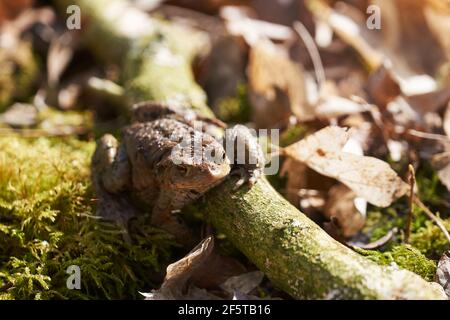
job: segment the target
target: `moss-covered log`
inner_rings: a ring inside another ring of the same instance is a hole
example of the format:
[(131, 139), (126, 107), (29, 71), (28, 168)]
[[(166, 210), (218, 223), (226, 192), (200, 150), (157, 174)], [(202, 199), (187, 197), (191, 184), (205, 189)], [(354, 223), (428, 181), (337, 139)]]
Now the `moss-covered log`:
[[(228, 236), (230, 240), (278, 286), (296, 298), (425, 299), (436, 299), (445, 298), (442, 291), (411, 272), (384, 267), (372, 262), (337, 242), (283, 198), (263, 178), (250, 191), (245, 187), (236, 192), (232, 192), (233, 180), (224, 183), (209, 193), (204, 203), (197, 204), (214, 225)], [(122, 62), (125, 71), (123, 82), (131, 99), (180, 100), (191, 103), (198, 112), (210, 115), (203, 92), (194, 81), (190, 65), (195, 50), (193, 44), (198, 35), (168, 24), (151, 20), (154, 27), (135, 38), (126, 36), (121, 30), (124, 26), (126, 16), (125, 7), (121, 0), (107, 1), (76, 0), (71, 2), (79, 5), (87, 23), (82, 26), (93, 48)]]

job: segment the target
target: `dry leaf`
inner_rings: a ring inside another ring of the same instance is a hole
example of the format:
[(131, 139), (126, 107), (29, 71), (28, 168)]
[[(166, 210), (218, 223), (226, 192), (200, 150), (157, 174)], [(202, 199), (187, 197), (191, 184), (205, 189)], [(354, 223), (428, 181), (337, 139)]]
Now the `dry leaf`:
[(443, 288), (446, 294), (449, 298), (450, 300), (450, 252), (448, 251), (443, 254), (443, 255), (439, 261), (438, 264), (435, 279), (436, 282), (440, 284)]
[(258, 128), (274, 128), (282, 126), (288, 122), (290, 116), (294, 115), (301, 121), (311, 120), (314, 116), (313, 111), (306, 101), (302, 66), (289, 59), (287, 52), (280, 47), (273, 44), (268, 41), (261, 41), (256, 45), (251, 48), (247, 73), (249, 80), (249, 98), (253, 108), (253, 120)]
[(335, 126), (331, 126), (323, 129), (292, 145), (284, 149), (284, 154), (298, 161), (303, 162), (314, 170), (326, 176), (331, 177), (343, 183), (355, 192), (357, 196), (365, 199), (370, 203), (377, 206), (384, 207), (388, 206), (396, 199), (406, 193), (408, 187), (389, 166), (386, 162), (372, 157), (360, 156), (341, 151), (343, 147), (349, 138), (348, 130)]
[(19, 14), (32, 6), (34, 1), (32, 0), (23, 0), (3, 1), (4, 0), (0, 1), (0, 24), (6, 20), (12, 19), (18, 16)]
[(38, 124), (38, 111), (36, 107), (30, 104), (20, 103), (14, 103), (11, 107), (7, 109), (4, 113), (0, 114), (0, 123), (4, 123), (12, 127), (18, 128), (29, 127)]
[(385, 63), (376, 70), (372, 72), (368, 80), (367, 89), (371, 97), (375, 103), (379, 106), (385, 106), (399, 95), (401, 92), (400, 86), (394, 76), (391, 69)]
[[(189, 288), (186, 288), (188, 281), (197, 268), (206, 262), (212, 252), (214, 245), (214, 240), (212, 236), (210, 236), (205, 239), (183, 258), (178, 261), (171, 264), (167, 267), (166, 275), (163, 283), (159, 290), (153, 290), (151, 293), (145, 294), (147, 300), (165, 300), (188, 299), (194, 299), (199, 297), (196, 294), (194, 297), (189, 295)], [(194, 289), (194, 292), (203, 291), (199, 289), (198, 290)]]
[(442, 184), (446, 186), (446, 187), (450, 192), (450, 152), (444, 152), (435, 155), (432, 157), (431, 162), (433, 166), (437, 171), (438, 176)]
[(335, 217), (341, 232), (344, 237), (351, 237), (358, 233), (363, 227), (365, 223), (366, 207), (363, 202), (362, 207), (358, 205), (358, 201), (355, 202), (356, 196), (354, 192), (342, 184), (334, 186), (329, 190), (329, 196), (323, 212), (327, 218)]
[[(312, 11), (316, 19), (326, 22), (341, 39), (355, 50), (361, 57), (370, 70), (376, 70), (380, 65), (381, 67), (384, 58), (383, 54), (374, 49), (368, 41), (371, 36), (364, 24), (364, 27), (356, 22), (351, 18), (349, 16), (335, 10), (330, 7), (323, 2), (315, 1), (311, 6)], [(343, 2), (339, 4), (346, 9), (350, 8), (349, 5), (345, 6)], [(362, 14), (359, 14), (360, 16), (358, 20), (362, 20)], [(357, 11), (352, 9), (353, 13), (357, 13)]]
[(237, 276), (231, 277), (220, 286), (222, 289), (230, 293), (241, 292), (239, 293), (247, 294), (257, 287), (263, 279), (264, 275), (261, 271), (255, 271), (247, 273)]
[(362, 243), (358, 242), (354, 243), (348, 243), (348, 245), (366, 250), (375, 250), (380, 248), (387, 244), (390, 240), (391, 241), (394, 236), (398, 231), (398, 229), (396, 228), (392, 228), (394, 229), (389, 230), (387, 234), (375, 241), (370, 243)]
[(285, 196), (294, 206), (301, 208), (309, 217), (322, 210), (325, 203), (325, 196), (326, 192), (335, 182), (331, 178), (326, 177), (307, 167), (304, 163), (296, 161), (293, 159), (289, 158), (284, 161), (280, 172), (280, 176), (287, 177), (287, 183), (285, 192)]
[(251, 13), (248, 7), (240, 7), (228, 6), (221, 9), (220, 15), (225, 21), (228, 32), (232, 35), (243, 37), (247, 44), (251, 46), (256, 45), (258, 42), (270, 39), (273, 40), (287, 40), (292, 39), (294, 35), (291, 29), (286, 26), (255, 19), (251, 17)]
[(443, 124), (443, 128), (445, 132), (445, 133), (449, 138), (450, 136), (450, 103), (449, 103), (444, 114)]
[(47, 65), (48, 83), (50, 87), (54, 87), (58, 84), (61, 75), (68, 65), (73, 55), (74, 51), (74, 47), (76, 42), (72, 32), (67, 31), (53, 38), (50, 44), (47, 59)]
[(359, 113), (364, 112), (368, 110), (366, 106), (362, 104), (348, 99), (333, 95), (329, 95), (320, 99), (314, 111), (318, 118), (330, 118)]
[(419, 94), (406, 97), (406, 99), (413, 109), (420, 113), (420, 114), (424, 114), (432, 112), (437, 112), (446, 106), (450, 99), (450, 88), (444, 88), (422, 94)]
[(193, 274), (192, 277), (192, 283), (199, 288), (203, 288), (207, 289), (217, 287), (225, 281), (231, 277), (239, 275), (245, 273), (247, 270), (238, 260), (232, 257), (227, 256), (223, 256), (215, 252), (214, 253), (215, 249), (210, 256), (207, 262), (199, 266)]
[(247, 53), (243, 45), (237, 41), (236, 37), (230, 36), (222, 36), (212, 43), (212, 47), (205, 64), (205, 70), (201, 75), (200, 81), (204, 84), (210, 103), (214, 109), (218, 107), (223, 98), (235, 97), (238, 85), (245, 82), (245, 68)]

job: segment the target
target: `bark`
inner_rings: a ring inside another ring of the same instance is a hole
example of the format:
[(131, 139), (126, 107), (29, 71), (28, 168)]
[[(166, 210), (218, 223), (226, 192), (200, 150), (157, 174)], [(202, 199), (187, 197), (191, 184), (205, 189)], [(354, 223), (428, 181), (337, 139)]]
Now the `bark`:
[[(232, 192), (235, 180), (230, 179), (207, 194), (204, 201), (196, 205), (219, 230), (279, 287), (296, 298), (329, 299), (446, 299), (443, 291), (411, 272), (377, 265), (334, 240), (323, 230), (278, 194), (265, 179), (261, 179), (252, 189), (245, 187)], [(196, 111), (204, 115), (213, 115), (207, 107), (205, 93), (195, 82), (190, 65), (197, 50), (205, 50), (205, 35), (146, 17), (153, 26), (136, 37), (124, 34), (123, 28), (127, 14), (124, 7), (114, 11), (113, 6), (122, 6), (122, 0), (70, 1), (80, 6), (83, 17), (82, 31), (91, 47), (104, 57), (122, 62), (123, 73), (123, 84), (127, 89), (126, 93), (132, 101), (151, 99), (165, 101), (178, 100), (191, 104)], [(61, 7), (65, 11), (66, 1), (60, 0)]]

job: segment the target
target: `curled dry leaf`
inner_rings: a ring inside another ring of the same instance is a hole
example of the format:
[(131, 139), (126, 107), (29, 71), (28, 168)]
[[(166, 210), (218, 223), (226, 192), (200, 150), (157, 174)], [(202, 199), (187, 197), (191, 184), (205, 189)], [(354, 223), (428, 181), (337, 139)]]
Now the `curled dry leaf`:
[(329, 195), (324, 211), (325, 216), (329, 218), (334, 217), (337, 221), (337, 225), (339, 226), (342, 236), (347, 237), (355, 236), (363, 227), (365, 223), (366, 206), (364, 204), (360, 206), (355, 194), (352, 190), (341, 184), (338, 185), (334, 186), (329, 190)]
[(444, 253), (444, 254), (441, 258), (438, 263), (437, 269), (435, 277), (435, 281), (440, 284), (443, 288), (446, 294), (449, 298), (450, 300), (450, 252), (448, 251)]
[(393, 228), (387, 232), (387, 234), (375, 241), (370, 243), (365, 243), (367, 244), (356, 242), (358, 243), (349, 243), (349, 245), (366, 250), (375, 250), (380, 248), (387, 244), (390, 240), (391, 241), (394, 236), (398, 231), (398, 229), (397, 228)]
[[(214, 241), (211, 235), (196, 246), (193, 250), (180, 260), (171, 264), (167, 267), (166, 274), (164, 281), (160, 288), (149, 293), (143, 294), (146, 296), (146, 300), (162, 300), (185, 299), (193, 299), (198, 298), (198, 291), (201, 289), (188, 290), (187, 283), (197, 268), (207, 261), (212, 252), (214, 245)], [(196, 293), (194, 297), (189, 295), (189, 291)]]
[(405, 194), (408, 189), (407, 184), (401, 180), (386, 162), (372, 157), (362, 156), (346, 153), (341, 150), (349, 138), (349, 134), (346, 129), (335, 126), (331, 126), (323, 129), (294, 144), (283, 149), (283, 153), (291, 158), (304, 163), (309, 167), (323, 175), (334, 178), (347, 186), (354, 191), (357, 197), (361, 197), (374, 205), (382, 207), (387, 207), (396, 199)]
[(200, 266), (196, 269), (192, 276), (192, 283), (196, 286), (200, 288), (208, 289), (217, 287), (231, 277), (233, 277), (244, 273), (248, 270), (238, 260), (232, 257), (228, 256), (224, 256), (219, 254), (214, 250), (208, 259), (208, 261)]

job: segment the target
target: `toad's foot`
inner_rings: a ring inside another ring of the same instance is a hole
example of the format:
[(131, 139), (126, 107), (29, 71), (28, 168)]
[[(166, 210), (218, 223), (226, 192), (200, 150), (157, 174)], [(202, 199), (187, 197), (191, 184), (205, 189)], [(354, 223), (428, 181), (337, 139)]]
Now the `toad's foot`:
[(265, 160), (263, 152), (259, 144), (257, 139), (246, 126), (241, 125), (237, 125), (232, 128), (226, 130), (225, 139), (225, 146), (228, 157), (232, 163), (233, 167), (231, 175), (238, 175), (241, 177), (237, 182), (234, 189), (237, 189), (246, 182), (252, 187), (263, 174)]

